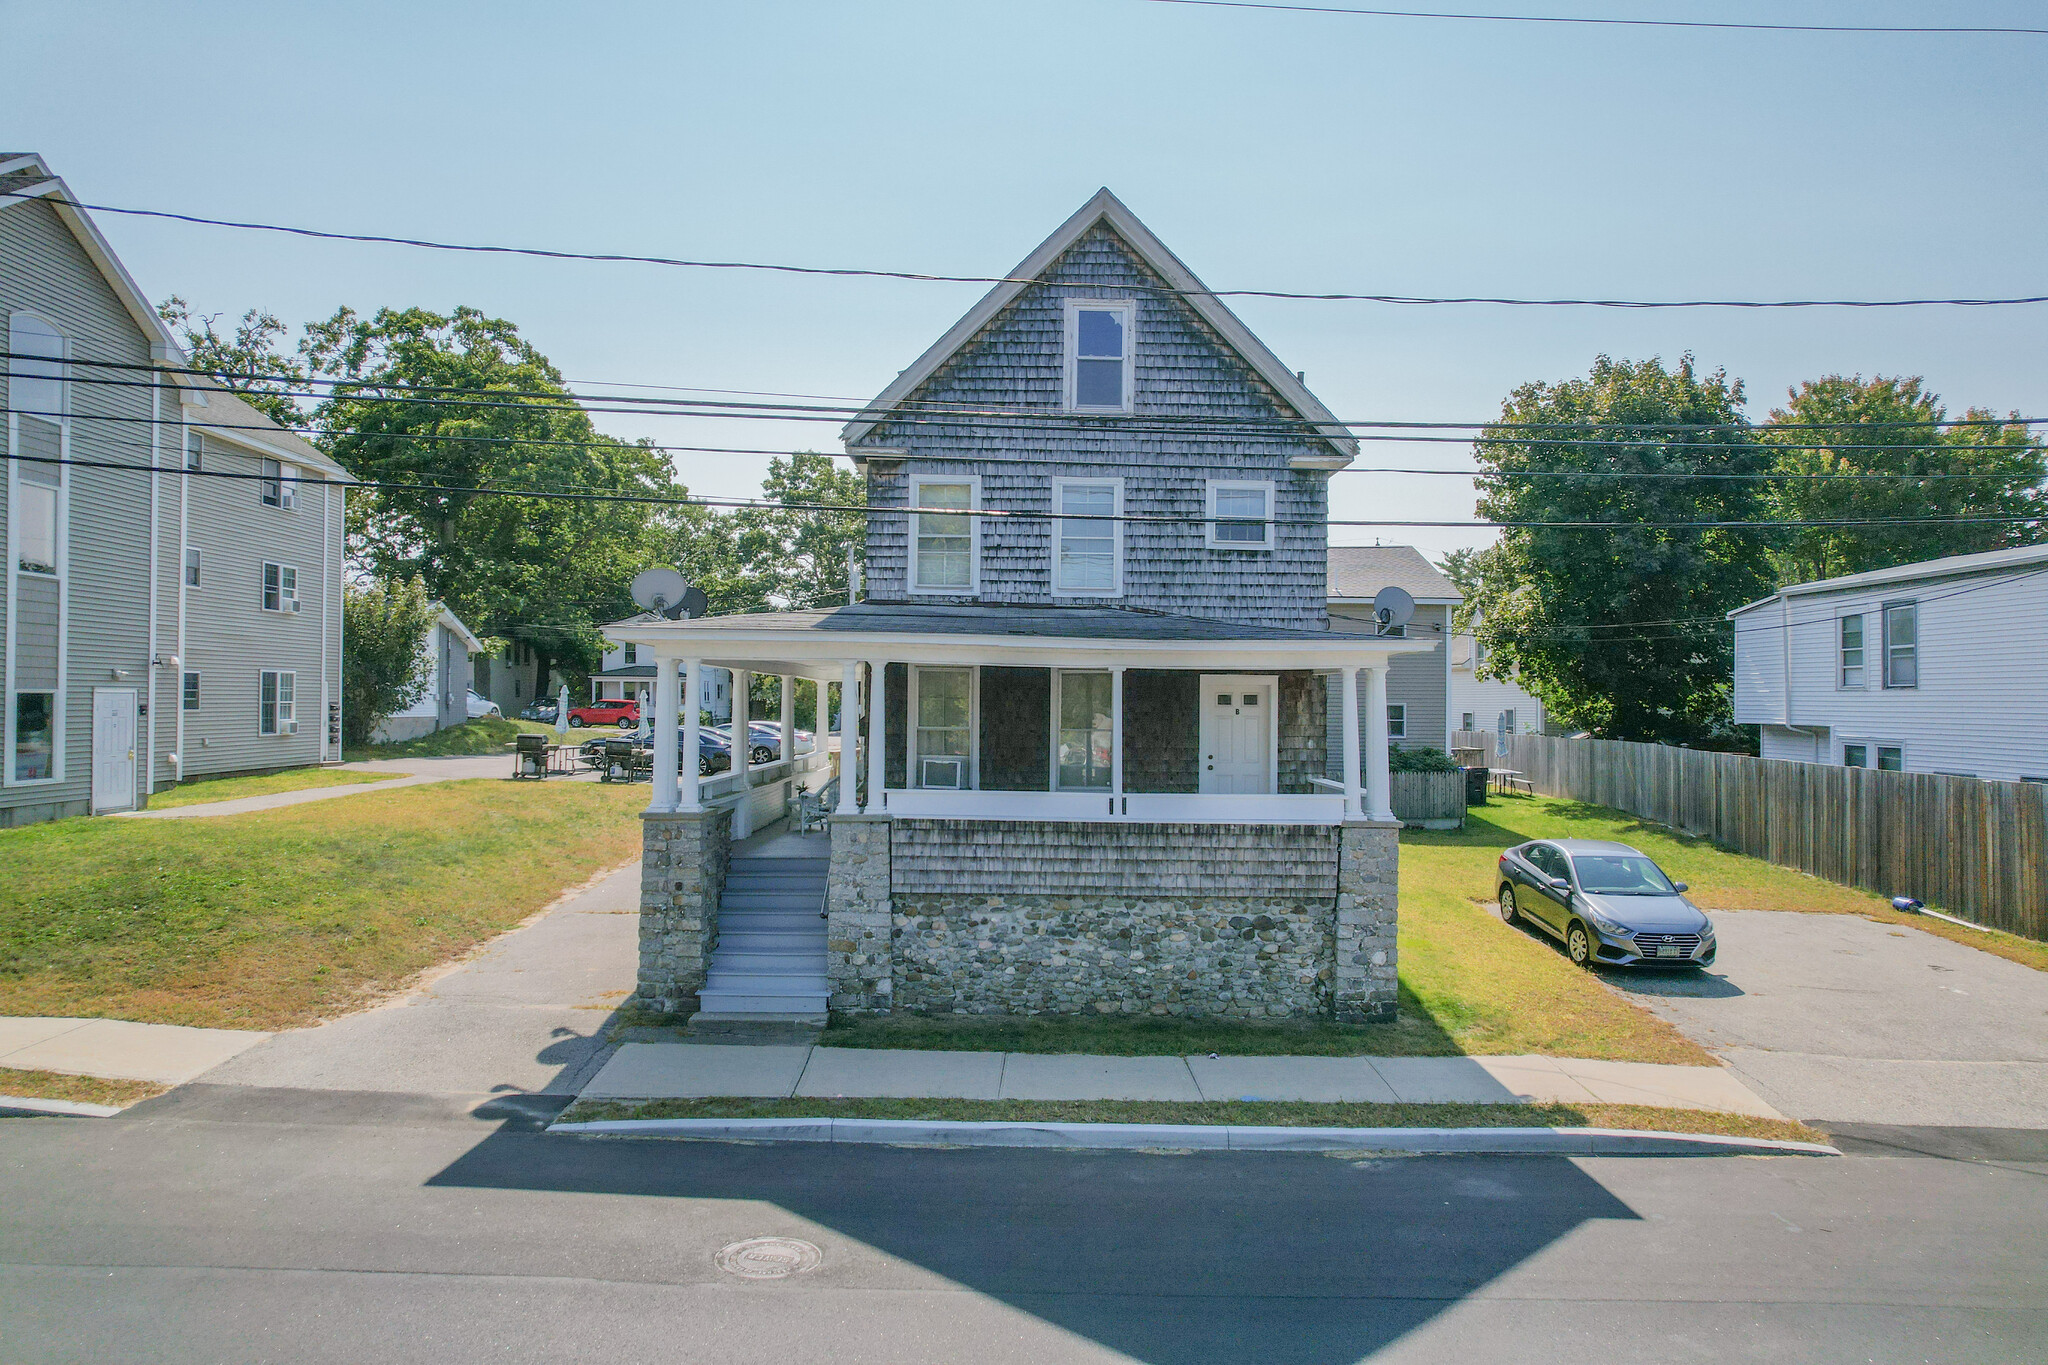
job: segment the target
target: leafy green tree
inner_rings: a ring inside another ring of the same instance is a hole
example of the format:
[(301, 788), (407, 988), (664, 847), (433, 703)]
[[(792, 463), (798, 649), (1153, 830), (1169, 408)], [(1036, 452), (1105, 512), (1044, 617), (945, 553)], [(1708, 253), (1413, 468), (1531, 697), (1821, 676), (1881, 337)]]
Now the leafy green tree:
[[(1967, 478), (1787, 478), (1774, 483), (1773, 510), (1781, 520), (1800, 521), (1957, 516), (2043, 516), (2048, 510), (2042, 487), (2048, 473), (2042, 442), (2020, 424), (1943, 429), (1925, 424), (1948, 420), (1938, 396), (1924, 391), (1921, 378), (1831, 376), (1791, 389), (1786, 406), (1775, 410), (1759, 434), (1776, 455), (1776, 471), (1793, 475), (1971, 475)], [(1897, 527), (1815, 526), (1788, 531), (1775, 554), (1780, 582), (1810, 581), (1944, 556), (1979, 552), (2037, 542), (2047, 533), (2037, 520), (2031, 524), (1988, 522)], [(1974, 407), (1964, 415), (1970, 421), (1998, 421), (1994, 413)]]
[(158, 316), (178, 332), (194, 368), (212, 374), (221, 384), (284, 427), (303, 427), (307, 417), (291, 391), (304, 391), (308, 375), (302, 364), (279, 347), (290, 329), (272, 313), (252, 308), (245, 313), (230, 338), (221, 335), (217, 326), (220, 315), (195, 315), (183, 297), (173, 294), (157, 306)]
[(344, 742), (351, 746), (364, 745), (379, 722), (415, 703), (430, 683), (432, 661), (427, 648), (427, 635), (438, 615), (423, 582), (416, 576), (409, 579), (345, 583), (342, 608), (345, 645), (342, 688)]
[[(1699, 479), (1684, 475), (1763, 473), (1771, 459), (1742, 415), (1742, 386), (1721, 372), (1701, 375), (1688, 354), (1671, 370), (1655, 359), (1634, 363), (1599, 357), (1587, 378), (1518, 387), (1475, 444), (1483, 518), (1510, 523), (1594, 522), (1594, 527), (1514, 526), (1475, 559), (1482, 638), (1501, 672), (1513, 671), (1561, 722), (1618, 738), (1691, 742), (1733, 740), (1728, 693), (1733, 648), (1723, 613), (1771, 590), (1769, 545), (1757, 529), (1671, 529), (1652, 522), (1754, 522), (1767, 514), (1767, 496), (1754, 479)], [(1615, 473), (1677, 475), (1671, 478), (1600, 478)], [(1518, 477), (1533, 471), (1556, 471), (1556, 477)]]
[[(599, 434), (566, 388), (557, 369), (507, 322), (464, 307), (444, 316), (424, 309), (382, 310), (367, 319), (346, 308), (308, 328), (303, 352), (313, 372), (336, 383), (313, 417), (324, 447), (361, 480), (422, 487), (363, 491), (351, 499), (351, 555), (381, 577), (416, 576), (476, 629), (530, 646), (545, 678), (553, 666), (572, 676), (596, 664), (603, 648), (596, 624), (634, 612), (628, 585), (636, 572), (660, 560), (678, 513), (657, 507), (656, 500), (686, 496), (660, 452)], [(507, 498), (486, 493), (509, 487), (580, 495), (569, 500)]]

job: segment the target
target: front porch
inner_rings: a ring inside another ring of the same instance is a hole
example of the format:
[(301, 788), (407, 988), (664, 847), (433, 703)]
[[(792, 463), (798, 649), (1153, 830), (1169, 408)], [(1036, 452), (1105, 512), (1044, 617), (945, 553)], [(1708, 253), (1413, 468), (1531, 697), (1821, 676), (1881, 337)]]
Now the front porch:
[[(617, 624), (607, 632), (655, 657), (655, 734), (682, 732), (682, 753), (695, 752), (695, 716), (677, 716), (680, 681), (710, 667), (801, 676), (818, 681), (822, 722), (829, 688), (838, 684), (838, 783), (825, 902), (831, 1007), (838, 1010), (1087, 1011), (1371, 1018), (1392, 1011), (1396, 824), (1388, 804), (1385, 674), (1390, 655), (1420, 646), (1399, 639), (1258, 628), (1111, 609), (914, 608), (867, 605), (820, 612)], [(643, 973), (642, 996), (676, 1003), (702, 983), (714, 951), (730, 820), (688, 763), (679, 774), (658, 765), (649, 821), (642, 938), (660, 943), (660, 963)], [(1323, 781), (1326, 705), (1343, 708), (1343, 786)]]

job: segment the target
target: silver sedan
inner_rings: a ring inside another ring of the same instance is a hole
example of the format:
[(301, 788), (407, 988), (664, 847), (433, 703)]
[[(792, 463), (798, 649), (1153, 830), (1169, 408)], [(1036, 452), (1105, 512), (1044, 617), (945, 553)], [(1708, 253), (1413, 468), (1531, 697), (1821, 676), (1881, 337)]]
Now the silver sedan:
[(1641, 850), (1616, 842), (1567, 839), (1534, 841), (1509, 849), (1500, 856), (1498, 898), (1502, 918), (1510, 924), (1526, 921), (1562, 940), (1572, 961), (1579, 965), (1706, 967), (1715, 960), (1715, 932), (1709, 917), (1685, 898), (1686, 883), (1672, 881)]

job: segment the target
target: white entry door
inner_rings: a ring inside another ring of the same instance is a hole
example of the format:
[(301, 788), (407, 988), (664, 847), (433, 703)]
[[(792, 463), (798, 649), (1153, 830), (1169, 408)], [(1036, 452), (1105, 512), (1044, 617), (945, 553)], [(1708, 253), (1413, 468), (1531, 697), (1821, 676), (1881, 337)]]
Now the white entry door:
[(1273, 713), (1275, 684), (1271, 678), (1211, 675), (1202, 677), (1199, 792), (1223, 794), (1272, 794), (1276, 754)]
[(95, 688), (93, 694), (93, 741), (92, 802), (94, 813), (131, 809), (135, 806), (136, 781), (137, 693), (132, 689)]

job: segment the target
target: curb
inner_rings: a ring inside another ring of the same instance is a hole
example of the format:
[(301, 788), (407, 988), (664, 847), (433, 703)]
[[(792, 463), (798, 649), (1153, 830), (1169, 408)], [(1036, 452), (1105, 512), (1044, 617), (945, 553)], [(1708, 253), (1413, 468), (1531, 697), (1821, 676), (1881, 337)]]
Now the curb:
[(0, 1116), (13, 1115), (58, 1116), (103, 1118), (116, 1116), (123, 1111), (120, 1107), (50, 1099), (22, 1097), (0, 1094)]
[(1593, 1128), (1337, 1128), (1227, 1125), (1171, 1125), (842, 1119), (814, 1118), (612, 1120), (550, 1124), (546, 1132), (575, 1135), (651, 1137), (717, 1141), (937, 1145), (941, 1146), (1316, 1152), (1357, 1150), (1422, 1154), (1616, 1156), (1768, 1154), (1841, 1157), (1839, 1149), (1822, 1144), (1721, 1135)]

